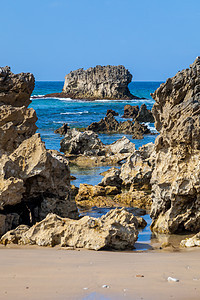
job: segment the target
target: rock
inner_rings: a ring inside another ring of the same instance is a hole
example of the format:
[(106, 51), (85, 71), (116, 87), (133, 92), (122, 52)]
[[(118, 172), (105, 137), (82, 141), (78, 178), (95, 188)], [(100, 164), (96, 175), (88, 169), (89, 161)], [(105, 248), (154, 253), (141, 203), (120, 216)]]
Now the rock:
[(134, 120), (140, 122), (145, 122), (145, 123), (147, 122), (154, 123), (154, 118), (152, 113), (151, 110), (148, 110), (145, 104), (142, 104), (139, 111), (137, 116), (135, 118), (133, 117)]
[(98, 207), (104, 207), (108, 206), (111, 207), (116, 206), (114, 202), (110, 196), (116, 195), (120, 192), (118, 188), (114, 186), (101, 186), (97, 185), (93, 186), (88, 184), (80, 184), (80, 186), (77, 194), (76, 195), (75, 200), (78, 206), (78, 207), (85, 208), (90, 208), (95, 206)]
[(35, 82), (34, 77), (31, 73), (27, 73), (13, 74), (10, 69), (11, 68), (7, 66), (5, 67), (0, 67), (0, 104), (10, 105), (13, 107), (21, 107), (25, 106), (27, 108), (30, 103), (31, 103), (30, 98), (30, 96), (34, 88), (34, 84)]
[(64, 123), (61, 127), (55, 130), (54, 133), (61, 134), (59, 135), (63, 135), (67, 134), (67, 133), (70, 129), (70, 128), (67, 123)]
[(119, 123), (114, 117), (112, 113), (109, 113), (105, 118), (100, 120), (99, 122), (94, 122), (85, 129), (87, 130), (91, 130), (95, 132), (101, 132), (114, 133), (118, 132), (118, 129)]
[(132, 131), (131, 133), (133, 134), (132, 138), (135, 139), (143, 139), (143, 135), (146, 134), (150, 134), (151, 132), (148, 127), (147, 125), (143, 124), (141, 124), (137, 121), (135, 121), (133, 126)]
[(117, 116), (120, 114), (111, 109), (108, 109), (106, 115), (109, 116), (107, 115), (112, 114), (113, 116)]
[(134, 144), (128, 139), (124, 136), (122, 138), (114, 142), (108, 146), (106, 147), (109, 148), (111, 152), (115, 154), (120, 153), (120, 154), (127, 153), (133, 153), (135, 150), (135, 144)]
[(138, 105), (136, 106), (132, 106), (128, 104), (129, 105), (125, 105), (124, 108), (124, 115), (121, 117), (126, 118), (131, 118), (135, 119), (138, 114), (139, 110), (139, 106)]
[(50, 94), (46, 95), (46, 97), (50, 97), (54, 96), (59, 97), (63, 97), (75, 99), (86, 99), (90, 100), (101, 99), (138, 99), (138, 97), (132, 95), (128, 88), (128, 84), (132, 81), (132, 76), (128, 70), (123, 66), (109, 66), (98, 66), (84, 70), (82, 68), (71, 72), (65, 76), (65, 81), (62, 93)]
[(12, 244), (18, 244), (18, 243), (21, 238), (22, 234), (29, 230), (30, 227), (26, 225), (19, 225), (18, 227), (13, 230), (9, 231), (4, 235), (0, 241), (3, 245)]
[(200, 190), (199, 186), (200, 170), (200, 127), (199, 125), (200, 111), (199, 107), (200, 103), (200, 57), (198, 57), (190, 68), (177, 73), (173, 78), (169, 78), (166, 82), (159, 87), (152, 96), (156, 102), (153, 108), (153, 112), (155, 120), (155, 127), (160, 133), (155, 142), (155, 149), (156, 153), (154, 170), (153, 170), (151, 182), (152, 186), (152, 195), (153, 203), (151, 212), (152, 222), (151, 228), (154, 231), (162, 233), (177, 233), (185, 231), (198, 232), (200, 229)]
[(102, 150), (103, 146), (103, 144), (98, 137), (98, 135), (92, 131), (79, 132), (74, 128), (66, 134), (64, 139), (62, 140), (61, 141), (61, 150), (62, 152), (66, 152), (70, 154), (77, 154), (75, 155), (81, 154), (90, 156), (92, 155), (96, 155), (103, 154)]
[(144, 229), (147, 225), (147, 223), (142, 217), (136, 216), (136, 218), (138, 222), (138, 228)]
[(151, 196), (151, 192), (149, 191), (133, 189), (130, 189), (130, 191), (121, 193), (122, 194), (117, 194), (113, 199), (114, 202), (120, 204), (124, 206), (141, 208), (147, 210), (148, 212), (151, 208), (152, 202)]
[(180, 245), (183, 247), (193, 247), (197, 246), (200, 247), (200, 232), (196, 234), (196, 235), (191, 238), (186, 239), (181, 241)]
[(120, 191), (121, 187), (122, 181), (120, 177), (120, 173), (121, 171), (120, 169), (112, 168), (111, 169), (106, 174), (104, 178), (102, 179), (101, 183), (98, 184), (98, 186), (105, 186), (103, 187), (110, 186), (114, 186), (118, 188)]
[(150, 109), (149, 111), (146, 106), (146, 104), (142, 104), (140, 108), (139, 108), (138, 104), (137, 106), (125, 105), (124, 110), (124, 115), (121, 117), (126, 118), (131, 118), (135, 121), (140, 122), (147, 122), (154, 123), (154, 118), (152, 113)]
[(122, 165), (120, 174), (120, 178), (123, 182), (123, 186), (129, 187), (132, 185), (135, 187), (141, 188), (145, 186), (145, 189), (151, 189), (150, 181), (152, 173), (154, 166), (154, 158), (155, 156), (154, 145), (152, 142), (141, 147), (137, 150), (136, 150), (128, 157), (126, 162)]
[(0, 170), (0, 235), (20, 224), (32, 225), (33, 223), (42, 219), (50, 212), (56, 213), (64, 217), (78, 217), (77, 208), (75, 202), (70, 199), (70, 173), (67, 161), (65, 157), (56, 151), (46, 150), (44, 143), (42, 142), (39, 134), (35, 134), (37, 128), (35, 124), (37, 117), (34, 110), (27, 108), (30, 103), (30, 96), (34, 87), (34, 78), (32, 74), (13, 74), (8, 67), (0, 68)]
[[(135, 217), (124, 209), (115, 209), (98, 219), (93, 218), (86, 216), (78, 220), (74, 220), (66, 218), (62, 218), (54, 214), (48, 214), (46, 218), (40, 222), (34, 225), (29, 229), (21, 232), (21, 237), (19, 238), (18, 232), (22, 229), (18, 228), (17, 237), (16, 241), (20, 244), (27, 244), (43, 246), (52, 246), (59, 245), (62, 247), (67, 247), (84, 248), (93, 250), (108, 249), (116, 249), (118, 250), (133, 249), (135, 243), (138, 235), (137, 226), (137, 221)], [(5, 244), (12, 243), (14, 234), (16, 236), (16, 230), (4, 235), (1, 239), (1, 243)]]
[(61, 142), (61, 151), (65, 152), (65, 154), (70, 161), (79, 166), (84, 167), (92, 166), (97, 165), (111, 165), (119, 163), (125, 159), (133, 152), (135, 148), (134, 144), (130, 142), (127, 138), (124, 137), (113, 143), (109, 145), (105, 145), (101, 142), (96, 133), (89, 131), (80, 132), (75, 129), (73, 129), (66, 134), (64, 138)]

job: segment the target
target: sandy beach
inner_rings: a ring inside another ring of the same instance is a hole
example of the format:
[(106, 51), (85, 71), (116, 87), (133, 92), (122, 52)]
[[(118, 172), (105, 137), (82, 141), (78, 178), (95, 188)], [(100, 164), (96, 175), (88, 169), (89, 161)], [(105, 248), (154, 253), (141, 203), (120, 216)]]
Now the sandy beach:
[[(67, 250), (62, 250), (58, 248), (20, 247), (15, 247), (7, 248), (1, 246), (0, 251), (1, 262), (0, 275), (0, 299), (41, 299), (118, 299), (144, 299), (148, 300), (163, 299), (189, 299), (191, 300), (200, 299), (200, 249), (185, 250), (177, 252), (159, 251), (135, 252), (108, 252), (102, 251), (98, 252), (83, 250), (79, 251)], [(179, 282), (167, 282), (169, 276), (179, 279)], [(103, 284), (109, 286), (109, 288), (102, 288)]]

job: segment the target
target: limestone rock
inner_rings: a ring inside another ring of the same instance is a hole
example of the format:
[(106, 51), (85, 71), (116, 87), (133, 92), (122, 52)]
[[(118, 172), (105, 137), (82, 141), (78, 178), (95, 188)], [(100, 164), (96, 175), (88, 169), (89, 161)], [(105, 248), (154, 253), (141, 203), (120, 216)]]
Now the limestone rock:
[(115, 119), (113, 114), (111, 113), (110, 113), (103, 119), (102, 119), (98, 122), (94, 122), (85, 129), (87, 130), (91, 130), (95, 132), (109, 132), (107, 133), (116, 132), (114, 133), (118, 132), (118, 130), (119, 122)]
[(152, 113), (151, 110), (148, 110), (145, 104), (142, 104), (139, 111), (137, 116), (134, 118), (133, 116), (133, 119), (139, 122), (145, 122), (145, 123), (147, 122), (154, 123), (154, 118)]
[(120, 114), (111, 109), (108, 109), (106, 115), (109, 116), (107, 115), (112, 114), (113, 116), (117, 116)]
[(148, 212), (151, 208), (152, 202), (151, 195), (151, 191), (141, 190), (131, 188), (130, 191), (124, 192), (115, 196), (114, 196), (113, 200), (115, 203), (119, 203), (124, 206), (133, 207), (135, 207), (147, 210)]
[[(137, 226), (138, 225), (137, 220), (131, 213), (129, 213), (124, 209), (115, 209), (98, 219), (93, 218), (86, 216), (78, 220), (73, 220), (65, 218), (62, 218), (54, 214), (50, 214), (42, 221), (34, 225), (29, 229), (23, 228), (19, 228), (15, 231), (9, 232), (1, 238), (1, 243), (5, 244), (12, 243), (14, 241), (20, 244), (35, 244), (41, 246), (53, 246), (58, 245), (66, 247), (83, 248), (95, 250), (106, 249), (115, 249), (120, 250), (129, 249), (133, 249), (135, 243), (138, 235)], [(19, 238), (19, 233), (21, 230), (21, 238)]]
[(128, 88), (128, 84), (132, 81), (132, 76), (128, 70), (123, 66), (97, 66), (86, 70), (80, 69), (71, 72), (65, 76), (65, 81), (63, 89), (63, 93), (67, 94), (74, 98), (80, 99), (133, 99), (134, 97), (130, 92)]
[(135, 151), (135, 146), (132, 142), (131, 143), (129, 139), (124, 136), (120, 139), (114, 142), (107, 147), (108, 148), (109, 148), (111, 152), (115, 154), (119, 153), (123, 154), (124, 153), (131, 153)]
[(136, 106), (132, 106), (128, 104), (129, 105), (125, 105), (124, 108), (124, 115), (121, 117), (126, 118), (131, 118), (135, 119), (138, 114), (139, 110), (139, 106), (138, 105)]
[(13, 74), (10, 69), (11, 68), (7, 66), (5, 67), (0, 67), (0, 104), (11, 105), (14, 107), (23, 107), (21, 106), (29, 107), (27, 106), (31, 103), (30, 99), (30, 96), (34, 88), (34, 82), (35, 82), (33, 74), (27, 73)]
[(200, 247), (200, 232), (196, 234), (196, 235), (191, 238), (186, 239), (181, 241), (180, 245), (183, 247), (193, 247), (197, 246)]
[(70, 129), (70, 128), (67, 123), (64, 123), (61, 127), (55, 130), (54, 133), (61, 134), (59, 135), (63, 135), (67, 134), (67, 133)]
[(200, 186), (199, 182), (200, 174), (200, 127), (199, 125), (200, 111), (199, 107), (200, 103), (200, 57), (198, 57), (190, 68), (177, 73), (173, 78), (170, 78), (156, 90), (152, 96), (156, 102), (153, 108), (153, 112), (155, 120), (155, 127), (160, 133), (156, 140), (155, 145), (156, 156), (155, 161), (155, 167), (152, 176), (152, 195), (153, 203), (151, 212), (152, 222), (152, 230), (162, 233), (174, 233), (181, 232), (185, 230), (195, 232), (200, 231)]
[(34, 110), (27, 108), (30, 103), (30, 96), (34, 87), (34, 79), (33, 75), (28, 73), (14, 74), (11, 72), (9, 67), (0, 68), (0, 212), (0, 235), (22, 223), (30, 225), (42, 219), (50, 212), (56, 213), (64, 217), (78, 217), (76, 203), (70, 199), (70, 174), (67, 159), (56, 151), (46, 150), (45, 146), (40, 137), (39, 134), (35, 134), (37, 127), (35, 124), (37, 117)]
[(122, 181), (120, 177), (121, 170), (120, 169), (112, 168), (106, 173), (106, 174), (104, 178), (102, 179), (101, 183), (97, 184), (100, 186), (114, 186), (118, 188), (120, 191), (121, 187)]
[(142, 188), (145, 184), (146, 188), (146, 189), (150, 189), (150, 181), (152, 173), (154, 166), (154, 155), (155, 157), (154, 145), (152, 142), (141, 147), (137, 150), (136, 150), (128, 157), (126, 162), (122, 165), (120, 174), (120, 178), (122, 181), (124, 186), (128, 186), (132, 185)]

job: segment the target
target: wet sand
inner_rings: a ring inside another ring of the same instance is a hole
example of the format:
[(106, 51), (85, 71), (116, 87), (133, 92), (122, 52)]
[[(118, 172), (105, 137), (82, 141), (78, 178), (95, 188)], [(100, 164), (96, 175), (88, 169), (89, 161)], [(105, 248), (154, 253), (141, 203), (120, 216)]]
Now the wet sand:
[[(173, 299), (177, 300), (181, 299), (194, 300), (200, 299), (200, 249), (194, 249), (175, 252), (159, 251), (135, 252), (113, 252), (99, 251), (99, 252), (83, 250), (79, 251), (75, 250), (60, 250), (59, 248), (21, 247), (18, 246), (9, 248), (1, 246), (0, 251), (1, 268), (0, 269), (0, 299), (13, 299), (17, 300), (30, 299), (96, 299), (100, 300), (111, 299), (136, 299), (156, 300)], [(167, 282), (168, 276), (178, 278), (180, 282)], [(110, 288), (102, 288), (103, 285), (108, 285)]]

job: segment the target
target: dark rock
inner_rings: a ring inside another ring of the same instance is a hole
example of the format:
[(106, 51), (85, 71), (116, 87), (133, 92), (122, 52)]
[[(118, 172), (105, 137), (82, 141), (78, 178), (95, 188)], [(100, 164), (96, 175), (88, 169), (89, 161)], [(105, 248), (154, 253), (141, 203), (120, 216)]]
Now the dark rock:
[(106, 115), (109, 116), (107, 115), (112, 114), (113, 116), (117, 116), (120, 114), (111, 109), (108, 109)]
[(138, 114), (139, 110), (139, 106), (137, 105), (138, 106), (125, 105), (124, 108), (124, 115), (121, 117), (126, 118), (131, 118), (135, 119)]
[(137, 116), (135, 118), (136, 121), (141, 122), (147, 122), (154, 123), (154, 118), (152, 113), (151, 110), (148, 110), (145, 104), (142, 104), (139, 111)]
[(67, 123), (64, 123), (61, 127), (55, 130), (54, 133), (62, 135), (65, 135), (70, 129), (70, 128)]

